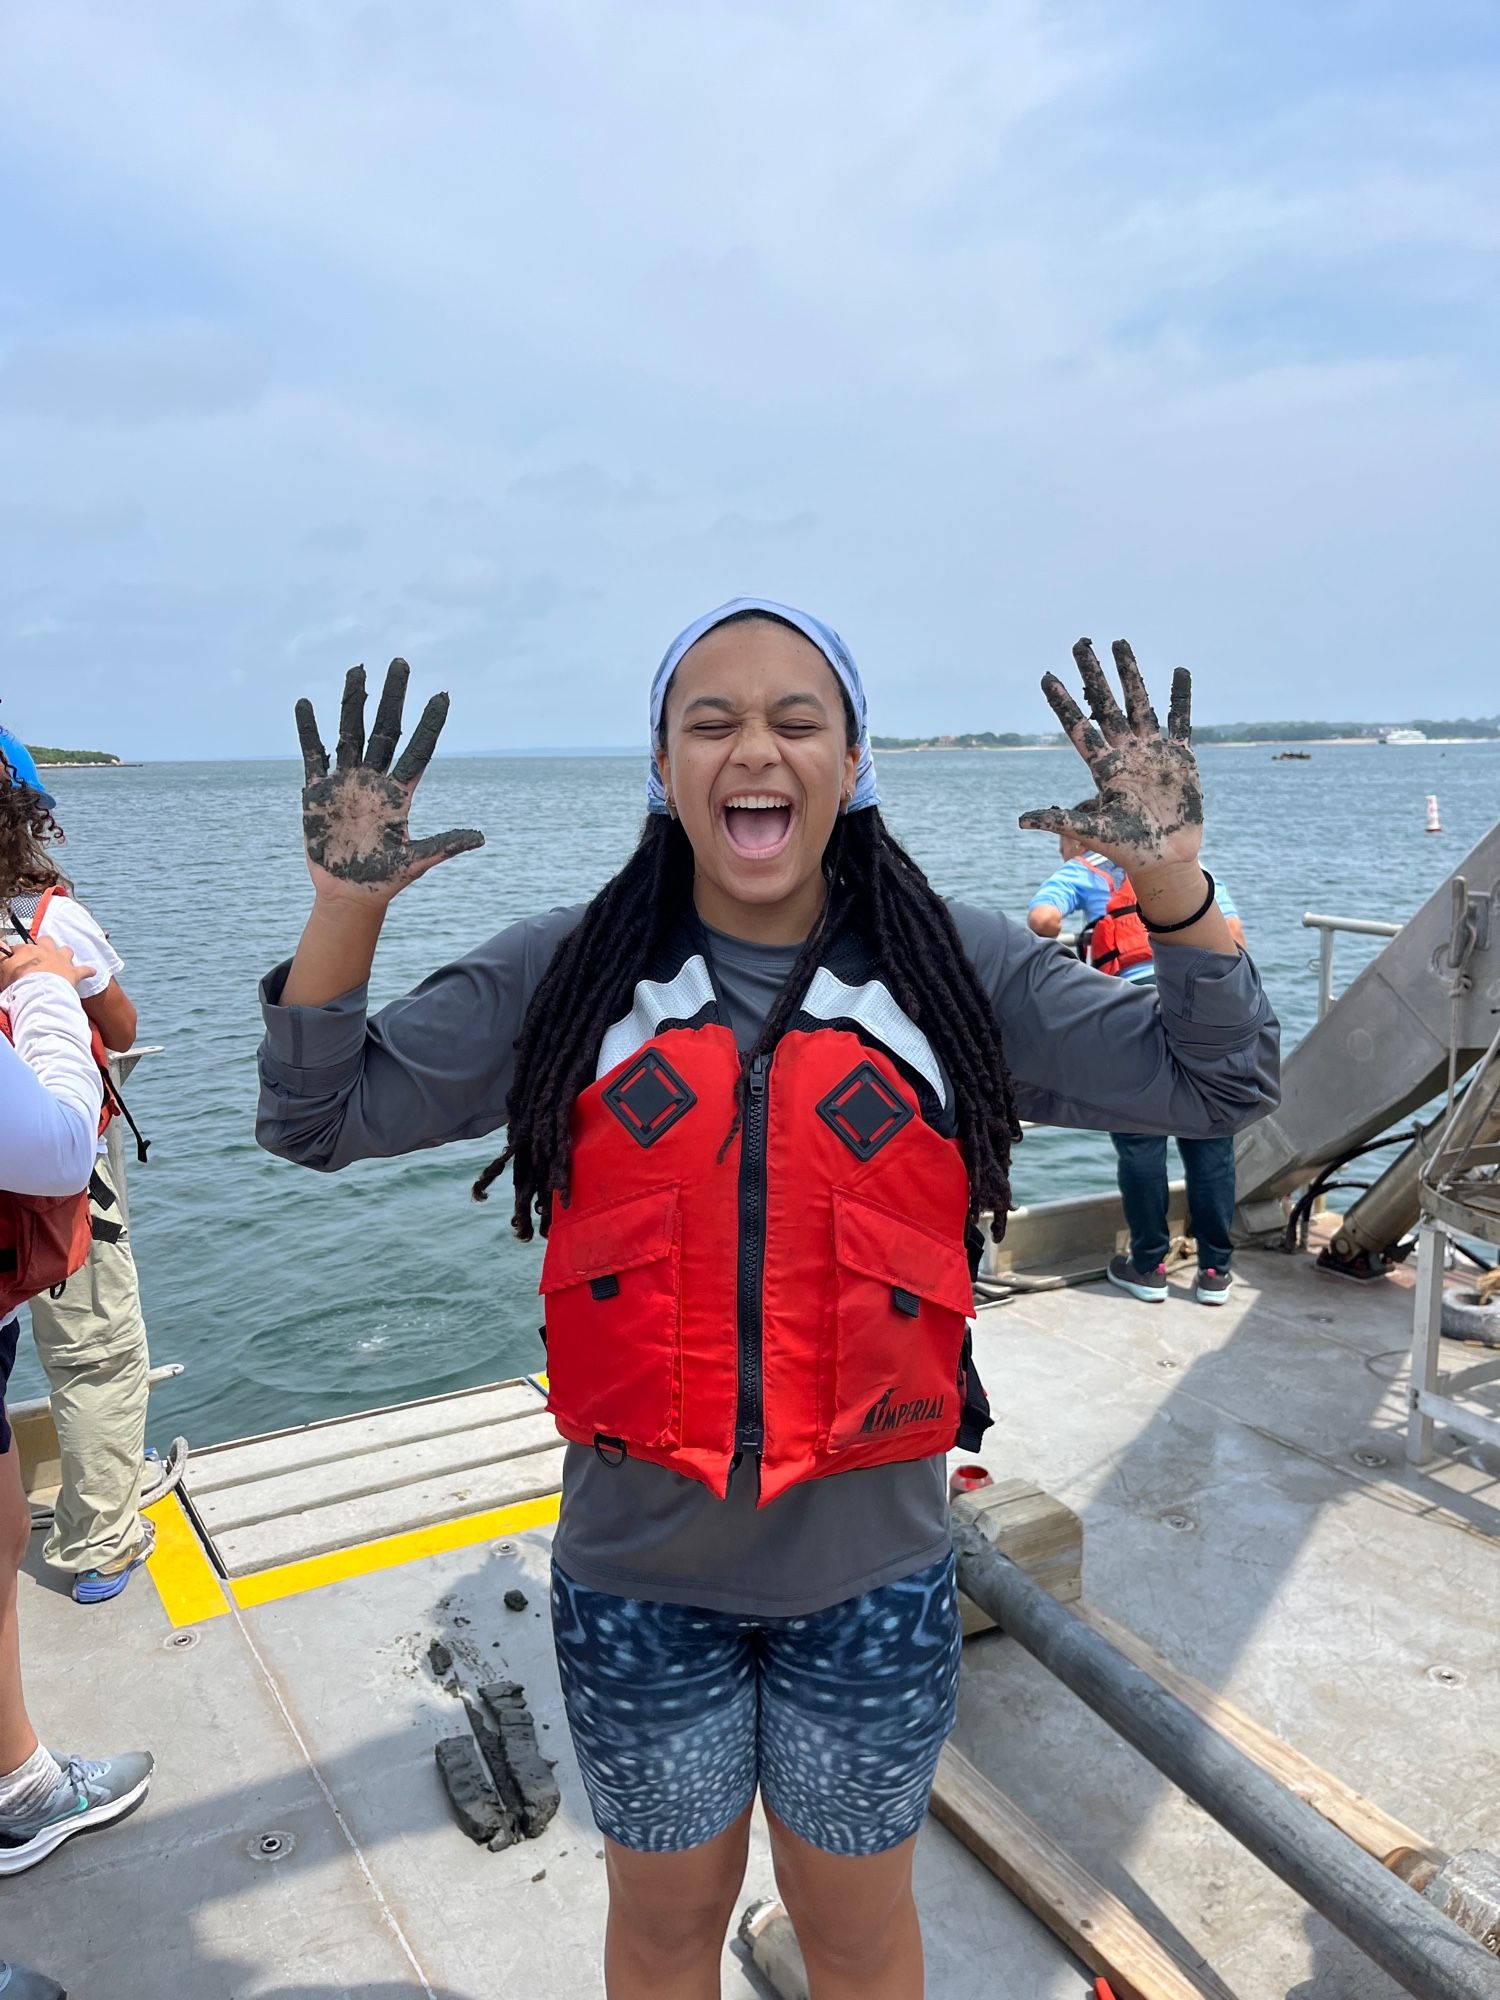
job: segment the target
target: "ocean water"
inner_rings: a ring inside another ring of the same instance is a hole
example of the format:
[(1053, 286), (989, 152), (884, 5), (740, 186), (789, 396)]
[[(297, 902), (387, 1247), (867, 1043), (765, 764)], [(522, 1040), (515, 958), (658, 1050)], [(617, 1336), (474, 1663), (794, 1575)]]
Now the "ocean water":
[[(54, 774), (65, 866), (127, 963), (122, 983), (140, 1008), (140, 1042), (161, 1047), (136, 1070), (128, 1100), (153, 1144), (151, 1164), (130, 1174), (132, 1227), (154, 1360), (183, 1362), (187, 1373), (152, 1394), (150, 1436), (159, 1446), (181, 1431), (199, 1445), (514, 1374), (538, 1364), (537, 1249), (510, 1236), (508, 1181), (483, 1208), (467, 1199), (471, 1177), (496, 1149), (482, 1142), (317, 1177), (260, 1153), (253, 1138), (259, 976), (293, 949), (310, 897), (299, 841), (299, 769), (291, 762), (171, 764)], [(1317, 748), (1307, 763), (1275, 763), (1268, 748), (1206, 747), (1201, 756), (1209, 807), (1208, 865), (1230, 886), (1291, 1046), (1315, 1019), (1317, 937), (1299, 926), (1306, 909), (1402, 919), (1417, 907), (1500, 813), (1500, 745)], [(418, 796), (417, 829), (477, 824), (489, 845), (432, 873), (395, 904), (375, 967), (375, 1005), (518, 917), (592, 894), (634, 841), (642, 812), (640, 758), (521, 758), (439, 760)], [(1070, 749), (886, 755), (880, 773), (887, 818), (944, 894), (1018, 915), (1055, 859), (1054, 842), (1016, 828), (1019, 811), (1082, 796), (1086, 774)], [(1104, 1136), (1032, 1132), (1016, 1156), (1016, 1198), (1029, 1202), (1113, 1186), (1113, 1154)], [(1342, 987), (1377, 948), (1376, 941), (1340, 938), (1336, 973)], [(11, 1400), (45, 1390), (24, 1342)], [(1445, 832), (1424, 833), (1424, 796), (1439, 794)]]

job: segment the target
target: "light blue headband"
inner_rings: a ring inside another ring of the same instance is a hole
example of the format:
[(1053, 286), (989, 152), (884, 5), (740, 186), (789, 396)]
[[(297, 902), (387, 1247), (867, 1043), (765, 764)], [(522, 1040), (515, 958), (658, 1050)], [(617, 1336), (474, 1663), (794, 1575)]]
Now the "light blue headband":
[[(866, 697), (857, 665), (840, 637), (833, 629), (809, 614), (771, 600), (750, 597), (732, 600), (696, 620), (676, 636), (660, 663), (652, 683), (650, 698), (650, 738), (653, 750), (659, 739), (662, 711), (668, 686), (682, 657), (703, 635), (735, 616), (758, 611), (790, 623), (819, 649), (842, 685), (851, 703), (858, 731), (859, 759), (854, 790), (847, 809), (853, 811), (878, 804), (878, 791), (868, 730)], [(648, 812), (666, 814), (667, 803), (654, 755), (650, 763), (646, 792)]]

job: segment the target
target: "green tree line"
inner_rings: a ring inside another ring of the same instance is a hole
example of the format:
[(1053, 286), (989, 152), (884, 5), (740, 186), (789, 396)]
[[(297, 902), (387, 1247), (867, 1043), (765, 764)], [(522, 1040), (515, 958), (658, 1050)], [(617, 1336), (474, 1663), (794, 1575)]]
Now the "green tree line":
[(122, 761), (116, 754), (97, 750), (78, 750), (36, 745), (27, 745), (30, 753), (38, 766), (68, 764), (118, 765)]

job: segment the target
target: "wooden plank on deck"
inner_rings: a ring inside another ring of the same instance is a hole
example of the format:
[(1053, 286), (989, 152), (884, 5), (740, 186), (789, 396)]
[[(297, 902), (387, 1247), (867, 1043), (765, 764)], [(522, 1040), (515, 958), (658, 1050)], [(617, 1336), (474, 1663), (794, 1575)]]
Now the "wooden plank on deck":
[(564, 1449), (559, 1444), (462, 1472), (450, 1472), (391, 1490), (340, 1500), (295, 1514), (211, 1535), (212, 1544), (228, 1576), (234, 1577), (482, 1512), (559, 1490)]
[(301, 1467), (329, 1464), (387, 1446), (405, 1444), (429, 1438), (452, 1437), (513, 1418), (534, 1415), (542, 1405), (537, 1390), (524, 1379), (293, 1428), (192, 1453), (190, 1486), (195, 1498), (247, 1480), (270, 1478)]
[(1187, 1966), (1143, 1925), (1129, 1908), (1089, 1874), (1078, 1861), (950, 1745), (943, 1746), (930, 1810), (1043, 1922), (1094, 1972), (1109, 1978), (1118, 2000), (1233, 2000), (1228, 1991), (1207, 1966)]

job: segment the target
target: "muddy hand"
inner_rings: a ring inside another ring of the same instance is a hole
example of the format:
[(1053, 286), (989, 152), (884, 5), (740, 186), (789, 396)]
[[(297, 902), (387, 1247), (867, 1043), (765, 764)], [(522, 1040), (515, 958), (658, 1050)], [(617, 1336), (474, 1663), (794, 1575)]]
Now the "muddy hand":
[(484, 845), (481, 832), (459, 829), (413, 841), (408, 834), (411, 799), (437, 744), (450, 704), (446, 693), (429, 700), (399, 760), (392, 765), (401, 731), (409, 668), (400, 658), (391, 661), (368, 743), (364, 733), (366, 689), (363, 666), (349, 670), (343, 691), (335, 764), (332, 772), (309, 700), (296, 703), (296, 718), (304, 762), (303, 825), (309, 871), (320, 894), (355, 895), (386, 901), (426, 871), (451, 856)]
[(1183, 668), (1174, 672), (1167, 731), (1163, 734), (1129, 643), (1116, 640), (1112, 649), (1124, 702), (1122, 712), (1089, 639), (1084, 638), (1072, 648), (1093, 720), (1089, 722), (1057, 675), (1044, 675), (1041, 689), (1097, 785), (1097, 793), (1071, 808), (1053, 806), (1024, 813), (1018, 823), (1024, 829), (1072, 835), (1129, 869), (1164, 863), (1195, 860), (1202, 842), (1203, 794), (1190, 742), (1191, 675)]

